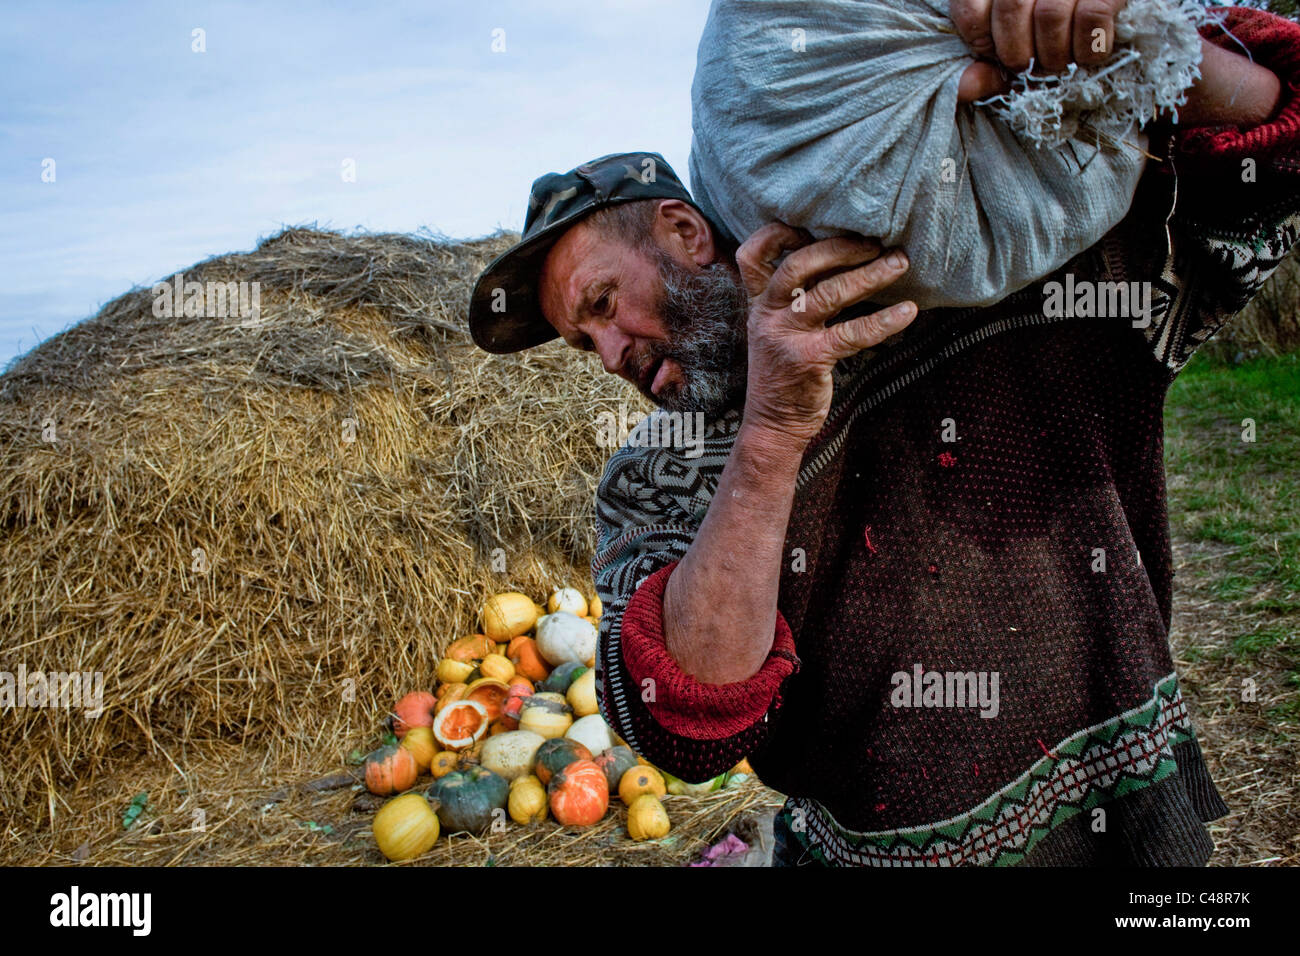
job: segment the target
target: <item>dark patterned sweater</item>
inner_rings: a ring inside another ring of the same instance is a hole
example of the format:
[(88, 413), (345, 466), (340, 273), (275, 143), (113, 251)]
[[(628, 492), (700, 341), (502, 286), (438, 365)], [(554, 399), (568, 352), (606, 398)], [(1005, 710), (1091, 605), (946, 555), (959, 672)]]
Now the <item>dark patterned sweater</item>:
[[(1101, 241), (1046, 281), (1076, 289), (1088, 281), (1152, 283), (1150, 320), (1047, 307), (1052, 287), (1038, 283), (989, 308), (927, 311), (885, 346), (839, 363), (830, 414), (802, 460), (787, 536), (774, 647), (762, 669), (747, 681), (709, 686), (687, 676), (665, 650), (661, 619), (664, 583), (695, 538), (735, 439), (739, 411), (708, 424), (702, 456), (665, 446), (672, 417), (656, 411), (610, 460), (596, 495), (600, 538), (592, 571), (605, 608), (597, 670), (601, 713), (637, 752), (688, 782), (709, 779), (747, 756), (761, 781), (788, 796), (784, 821), (818, 861), (870, 865), (1042, 864), (1204, 864), (1213, 848), (1204, 824), (1228, 812), (1207, 773), (1179, 686), (1168, 642), (1173, 572), (1163, 469), (1162, 410), (1168, 386), (1196, 349), (1248, 301), (1289, 249), (1300, 226), (1300, 27), (1267, 14), (1228, 8), (1227, 28), (1283, 81), (1283, 102), (1274, 119), (1250, 131), (1152, 126), (1149, 164), (1128, 217)], [(1216, 27), (1202, 34), (1235, 49)]]

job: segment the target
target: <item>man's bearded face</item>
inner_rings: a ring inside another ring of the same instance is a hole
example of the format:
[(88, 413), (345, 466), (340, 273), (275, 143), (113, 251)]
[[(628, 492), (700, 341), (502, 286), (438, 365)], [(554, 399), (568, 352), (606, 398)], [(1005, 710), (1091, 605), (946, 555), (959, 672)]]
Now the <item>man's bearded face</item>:
[(721, 262), (712, 263), (696, 272), (686, 268), (661, 249), (656, 255), (663, 288), (659, 311), (669, 340), (664, 344), (657, 343), (651, 348), (650, 363), (670, 358), (680, 366), (685, 383), (664, 388), (660, 397), (646, 396), (668, 411), (701, 412), (710, 419), (743, 402), (747, 370), (747, 335), (748, 299), (738, 277)]

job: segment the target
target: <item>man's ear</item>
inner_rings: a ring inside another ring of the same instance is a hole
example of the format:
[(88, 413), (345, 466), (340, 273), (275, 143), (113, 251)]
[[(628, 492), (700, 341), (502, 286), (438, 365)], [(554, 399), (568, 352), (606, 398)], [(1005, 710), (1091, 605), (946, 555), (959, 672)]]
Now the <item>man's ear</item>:
[(715, 261), (718, 251), (710, 225), (703, 215), (689, 203), (676, 199), (665, 199), (659, 203), (653, 229), (654, 236), (661, 248), (678, 259), (687, 258), (702, 267)]

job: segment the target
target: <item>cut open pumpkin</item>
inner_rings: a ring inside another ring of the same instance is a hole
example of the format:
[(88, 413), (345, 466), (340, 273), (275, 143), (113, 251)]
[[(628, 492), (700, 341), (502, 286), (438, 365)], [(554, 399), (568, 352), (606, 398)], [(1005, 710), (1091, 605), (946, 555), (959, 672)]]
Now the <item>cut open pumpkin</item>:
[(487, 709), (477, 700), (459, 700), (445, 706), (434, 718), (433, 731), (435, 739), (445, 750), (458, 751), (472, 745), (484, 736), (490, 723)]

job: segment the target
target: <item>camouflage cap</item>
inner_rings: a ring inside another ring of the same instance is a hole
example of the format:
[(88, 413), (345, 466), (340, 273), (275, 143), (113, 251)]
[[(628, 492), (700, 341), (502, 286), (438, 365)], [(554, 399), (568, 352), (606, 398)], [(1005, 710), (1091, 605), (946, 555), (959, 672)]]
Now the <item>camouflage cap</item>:
[(488, 352), (502, 354), (519, 351), (548, 341), (559, 336), (541, 312), (537, 286), (539, 272), (550, 249), (569, 228), (591, 212), (624, 202), (650, 198), (677, 198), (699, 208), (667, 162), (656, 152), (635, 152), (602, 156), (565, 173), (547, 173), (534, 181), (521, 240), (487, 266), (475, 283), (469, 307), (469, 326), (474, 343)]

